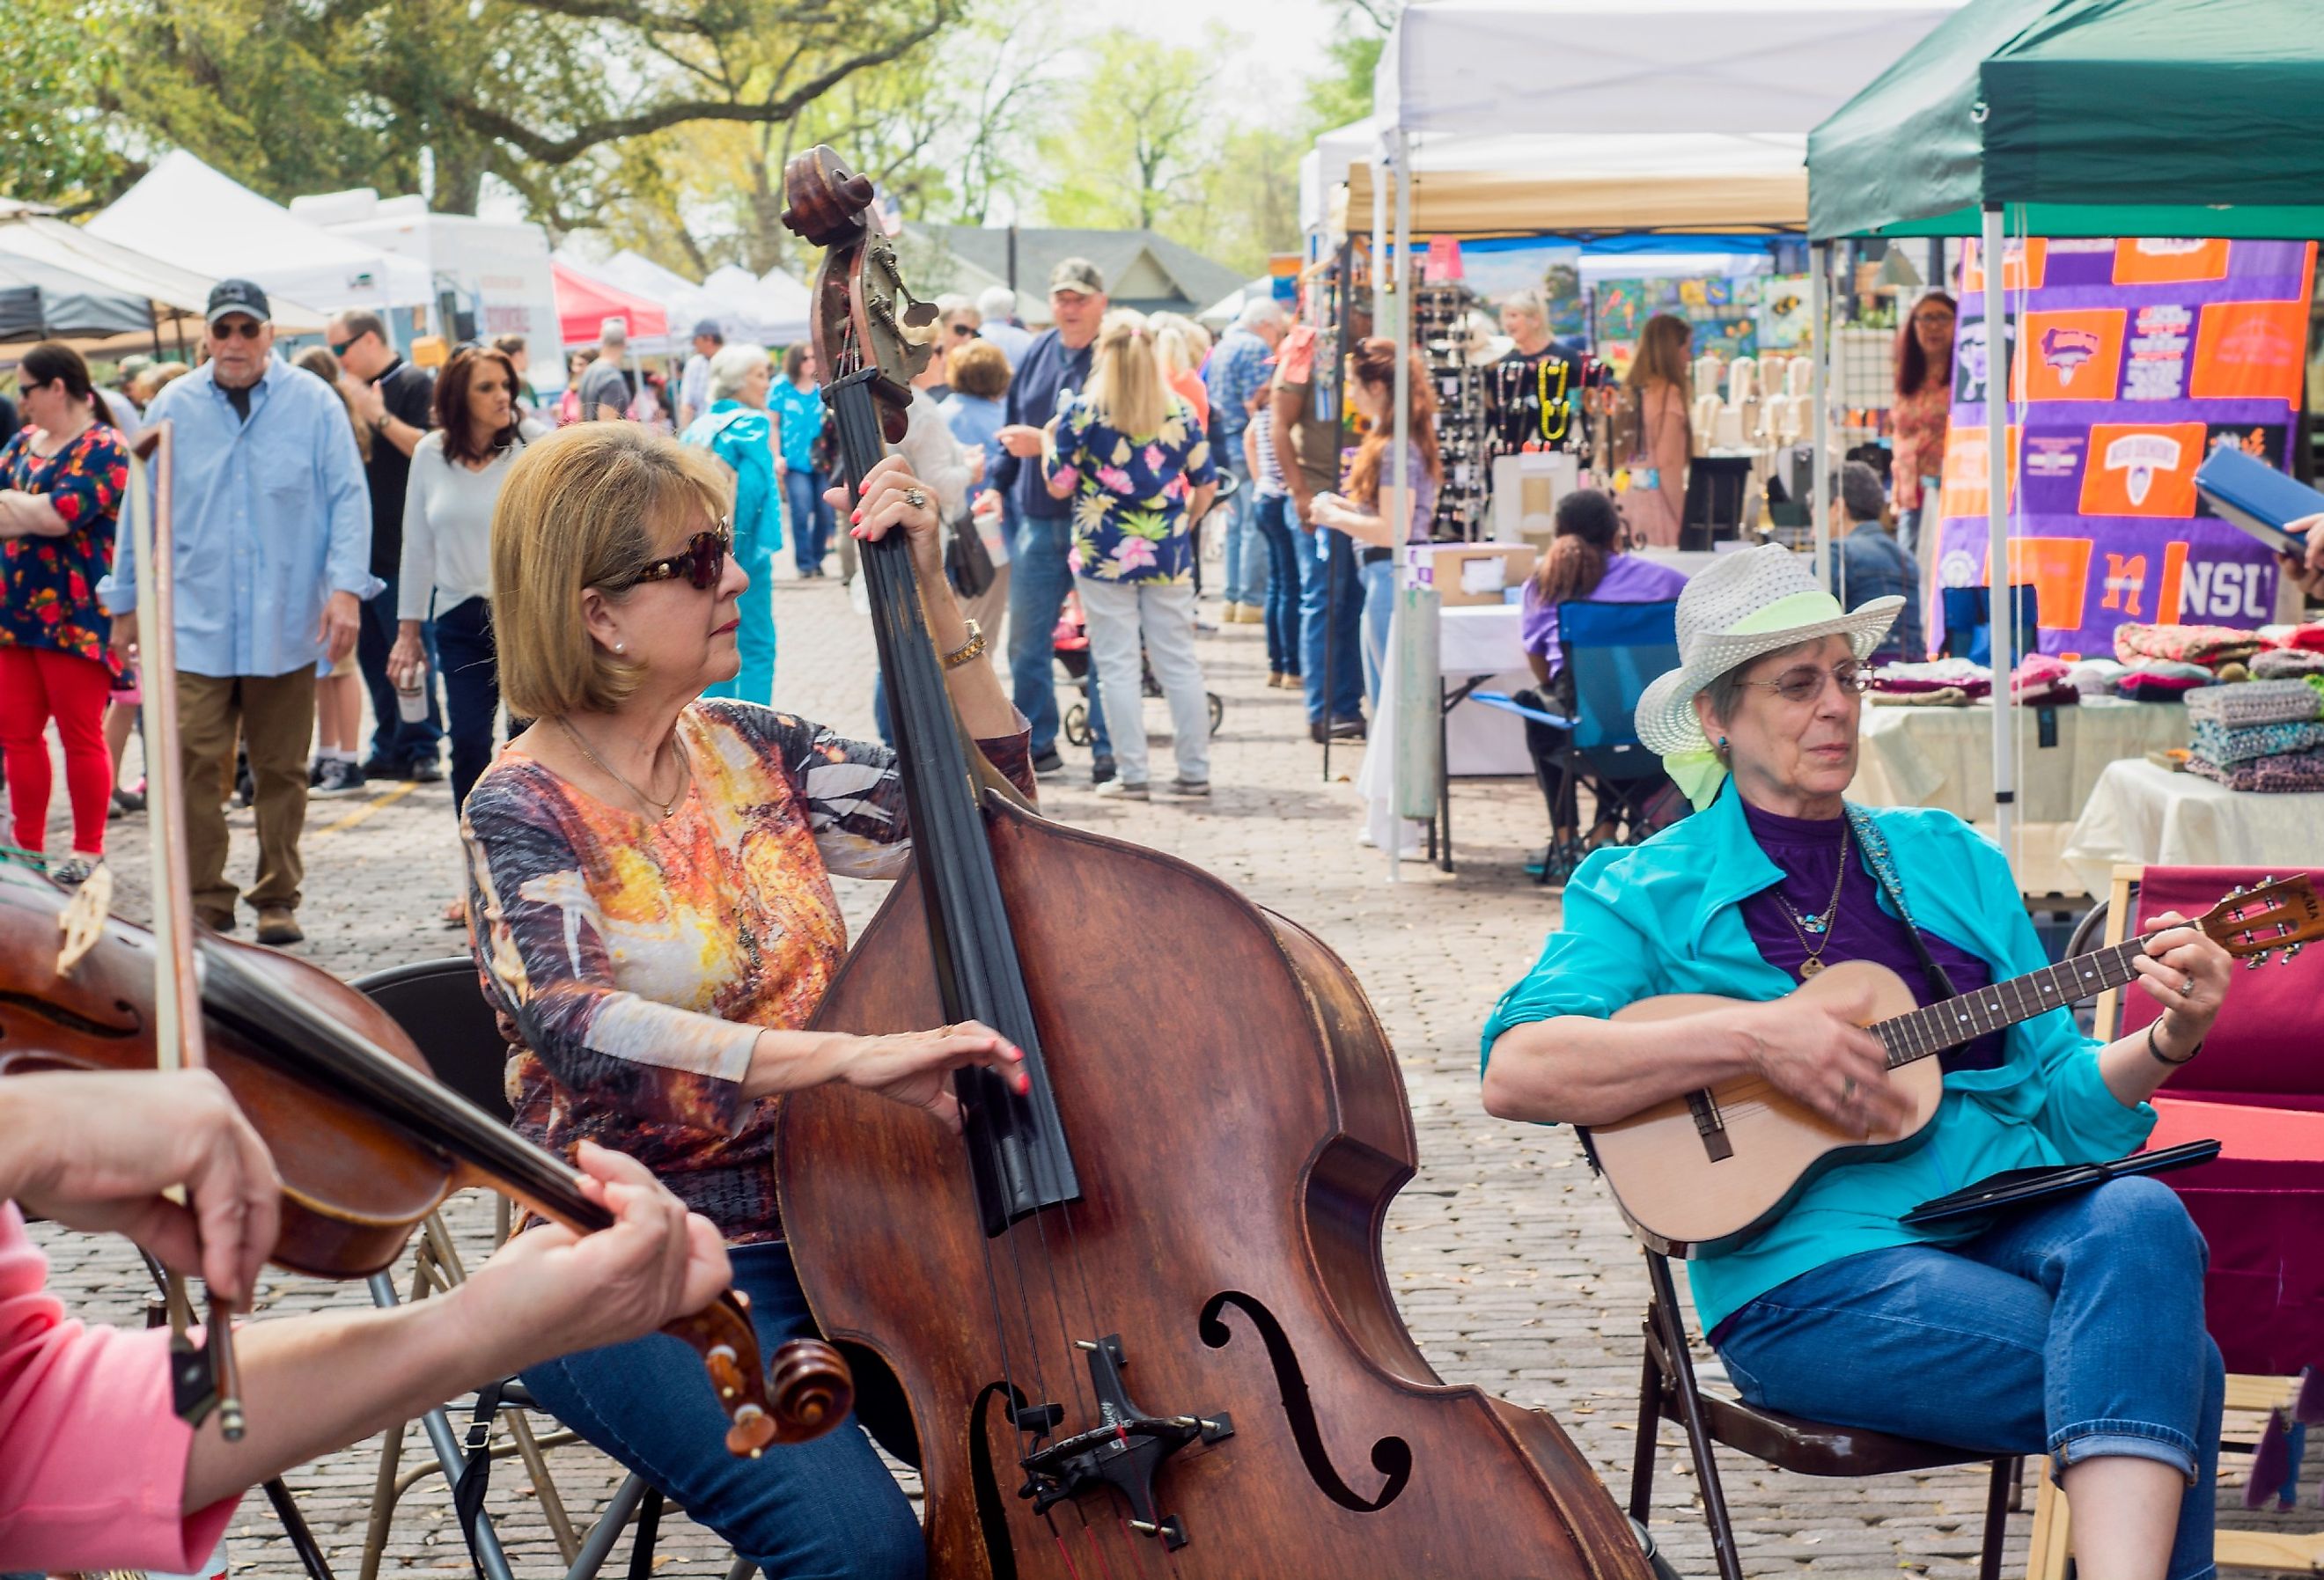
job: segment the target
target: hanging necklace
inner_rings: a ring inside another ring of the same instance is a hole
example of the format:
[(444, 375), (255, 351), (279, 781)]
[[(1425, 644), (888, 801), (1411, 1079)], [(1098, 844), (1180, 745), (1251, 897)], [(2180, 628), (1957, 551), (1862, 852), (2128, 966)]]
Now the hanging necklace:
[(677, 786), (671, 797), (665, 800), (652, 796), (635, 786), (596, 753), (566, 716), (558, 716), (558, 723), (589, 761), (626, 790), (643, 805), (655, 810), (655, 821), (667, 819), (689, 781), (687, 761), (683, 742), (673, 728), (671, 737), (679, 769)]
[(1849, 831), (1843, 818), (1839, 867), (1830, 901), (1822, 913), (1799, 911), (1778, 886), (1778, 897), (1784, 901), (1784, 911), (1807, 955), (1798, 967), (1798, 975), (1804, 981), (1821, 973), (1825, 967), (1821, 956), (1831, 941), (1831, 930), (1836, 920), (1848, 861)]

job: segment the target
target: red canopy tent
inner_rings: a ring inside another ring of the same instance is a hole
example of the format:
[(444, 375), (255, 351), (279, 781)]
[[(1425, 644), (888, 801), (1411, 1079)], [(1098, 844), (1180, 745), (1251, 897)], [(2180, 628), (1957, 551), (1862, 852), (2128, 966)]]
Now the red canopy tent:
[(666, 339), (669, 327), (664, 308), (606, 282), (584, 274), (558, 261), (551, 264), (561, 338), (567, 348), (598, 342), (603, 321), (611, 316), (626, 319), (630, 344), (643, 349)]

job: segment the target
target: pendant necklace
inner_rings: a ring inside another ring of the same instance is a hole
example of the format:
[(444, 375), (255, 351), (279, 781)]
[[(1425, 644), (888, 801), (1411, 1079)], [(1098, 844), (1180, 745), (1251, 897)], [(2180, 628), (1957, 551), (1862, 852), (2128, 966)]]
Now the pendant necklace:
[(1806, 956), (1796, 970), (1803, 982), (1812, 978), (1826, 968), (1820, 957), (1831, 941), (1831, 931), (1836, 921), (1849, 853), (1849, 831), (1843, 818), (1839, 867), (1830, 901), (1822, 913), (1800, 911), (1778, 886), (1778, 897), (1783, 900), (1784, 915), (1794, 929)]
[(668, 819), (689, 782), (688, 765), (683, 742), (673, 734), (672, 744), (677, 755), (678, 770), (678, 782), (672, 796), (666, 800), (656, 798), (639, 789), (598, 754), (568, 719), (560, 715), (557, 720), (590, 762), (612, 778), (647, 808), (653, 809), (657, 822)]

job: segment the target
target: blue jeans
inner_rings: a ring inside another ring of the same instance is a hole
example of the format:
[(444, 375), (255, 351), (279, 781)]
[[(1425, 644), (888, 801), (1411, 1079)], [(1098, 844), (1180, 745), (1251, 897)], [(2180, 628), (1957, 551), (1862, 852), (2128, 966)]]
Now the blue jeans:
[(1302, 671), (1300, 648), (1298, 550), (1307, 544), (1306, 535), (1291, 526), (1291, 500), (1287, 494), (1260, 495), (1253, 501), (1253, 522), (1260, 548), (1265, 551), (1268, 568), (1261, 606), (1269, 668), (1272, 672), (1298, 676)]
[(1221, 439), (1222, 469), (1238, 480), (1239, 487), (1227, 507), (1222, 550), (1223, 573), (1222, 599), (1227, 602), (1260, 605), (1267, 589), (1267, 565), (1262, 541), (1255, 531), (1255, 513), (1251, 483), (1243, 460), (1240, 432)]
[(802, 576), (819, 569), (835, 530), (834, 512), (823, 496), (829, 484), (824, 471), (792, 468), (783, 473), (782, 485), (792, 531), (796, 565)]
[(736, 678), (706, 687), (705, 697), (741, 698), (770, 707), (772, 701), (777, 651), (777, 639), (771, 596), (774, 561), (770, 551), (740, 561), (751, 584), (740, 598), (736, 639), (741, 664)]
[(1858, 1253), (1797, 1277), (1740, 1308), (1717, 1329), (1717, 1349), (1739, 1392), (1755, 1406), (1978, 1450), (2050, 1454), (2060, 1466), (2106, 1455), (2156, 1459), (2188, 1475), (2167, 1575), (2173, 1580), (2211, 1575), (2217, 1467), (2224, 1392), (2224, 1363), (2204, 1328), (2205, 1244), (2174, 1193), (2156, 1179), (2128, 1178), (2016, 1215), (1956, 1247), (1910, 1246)]
[(477, 596), (438, 612), (434, 623), (445, 689), (451, 747), (450, 778), (456, 818), (473, 785), (490, 764), (493, 752), (495, 724), (500, 703), (496, 651), (488, 599)]
[(397, 612), (398, 577), (389, 577), (382, 592), (362, 605), (356, 653), (359, 670), (373, 706), (375, 730), (367, 757), (367, 769), (385, 773), (420, 761), (436, 761), (444, 733), (435, 675), (440, 671), (433, 622), (422, 622), (422, 639), (429, 670), (425, 680), (428, 700), (428, 716), (414, 724), (401, 718), (394, 686), (387, 676), (386, 662), (400, 627)]
[[(1036, 757), (1053, 749), (1060, 723), (1054, 680), (1053, 635), (1073, 579), (1070, 565), (1072, 530), (1069, 517), (1026, 517), (1019, 522), (1011, 553), (1009, 655), (1013, 703), (1029, 723), (1031, 749)], [(1093, 661), (1090, 669), (1088, 709), (1092, 723), (1093, 755), (1111, 756), (1111, 742), (1106, 728)]]
[(1397, 567), (1393, 558), (1359, 566), (1363, 593), (1362, 628), (1363, 669), (1367, 696), (1377, 709), (1386, 660), (1388, 629), (1395, 605)]
[[(853, 1418), (811, 1442), (770, 1449), (759, 1459), (737, 1458), (723, 1444), (727, 1426), (696, 1353), (677, 1338), (659, 1335), (543, 1363), (522, 1373), (526, 1387), (559, 1421), (654, 1485), (764, 1572), (785, 1580), (919, 1580), (925, 1572), (924, 1539), (910, 1506)], [(747, 1295), (763, 1356), (785, 1340), (816, 1333), (785, 1245), (776, 1243), (729, 1247), (736, 1289)]]
[[(1300, 651), (1302, 679), (1310, 723), (1362, 717), (1362, 664), (1359, 638), (1364, 597), (1351, 541), (1343, 533), (1325, 529), (1310, 531), (1294, 525), (1294, 549), (1299, 567)], [(1325, 696), (1327, 653), (1331, 693)]]

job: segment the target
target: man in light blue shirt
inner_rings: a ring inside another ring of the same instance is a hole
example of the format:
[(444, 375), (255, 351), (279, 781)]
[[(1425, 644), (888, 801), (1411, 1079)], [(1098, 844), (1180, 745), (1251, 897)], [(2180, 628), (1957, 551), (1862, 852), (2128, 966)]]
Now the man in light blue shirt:
[(1268, 391), (1276, 351), (1288, 326), (1286, 313), (1270, 297), (1251, 299), (1213, 350), (1203, 374), (1211, 399), (1211, 423), (1215, 452), (1241, 487), (1229, 504), (1223, 550), (1225, 568), (1222, 618), (1231, 623), (1259, 623), (1270, 577), (1264, 537), (1256, 528), (1256, 506), (1243, 455), (1242, 433), (1250, 421), (1252, 403)]
[[(364, 600), (381, 586), (369, 573), (372, 506), (346, 409), (331, 387), (274, 357), (266, 295), (249, 281), (226, 280), (213, 289), (207, 308), (208, 362), (167, 387), (148, 410), (147, 423), (171, 422), (174, 635), (189, 860), (197, 918), (221, 933), (233, 929), (238, 890), (224, 877), (229, 841), (223, 808), (213, 792), (241, 735), (248, 751), (260, 851), (258, 874), (250, 892), (262, 944), (296, 943), (304, 936), (294, 919), (304, 870), (300, 855), (318, 661), (338, 661), (355, 647)], [(135, 645), (139, 569), (126, 532), (99, 595), (114, 618), (113, 649), (126, 661)]]

